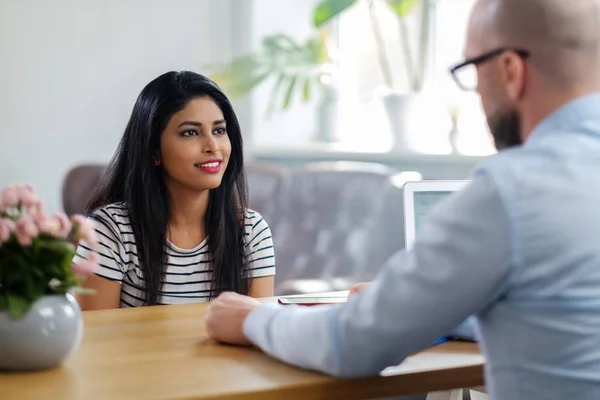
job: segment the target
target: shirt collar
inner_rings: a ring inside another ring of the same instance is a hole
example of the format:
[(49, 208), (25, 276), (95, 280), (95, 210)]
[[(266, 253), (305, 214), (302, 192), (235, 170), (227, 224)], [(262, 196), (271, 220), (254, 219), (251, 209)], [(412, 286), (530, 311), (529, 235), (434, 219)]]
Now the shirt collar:
[[(594, 120), (598, 120), (598, 125), (600, 126), (600, 93), (596, 93), (577, 98), (567, 103), (556, 110), (538, 124), (531, 134), (528, 140), (535, 139), (548, 133), (572, 129), (585, 121)], [(599, 128), (596, 133), (600, 136), (600, 128)]]

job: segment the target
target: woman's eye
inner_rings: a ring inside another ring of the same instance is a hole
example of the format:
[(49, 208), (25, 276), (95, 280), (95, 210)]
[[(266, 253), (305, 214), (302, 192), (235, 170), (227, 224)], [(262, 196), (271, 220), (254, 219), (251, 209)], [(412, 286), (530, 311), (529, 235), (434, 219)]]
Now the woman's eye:
[(188, 137), (198, 135), (197, 131), (193, 130), (186, 130), (188, 131), (181, 132), (180, 136), (181, 135), (183, 137)]
[(218, 128), (214, 130), (214, 134), (219, 135), (223, 135), (227, 133), (227, 129), (225, 128)]

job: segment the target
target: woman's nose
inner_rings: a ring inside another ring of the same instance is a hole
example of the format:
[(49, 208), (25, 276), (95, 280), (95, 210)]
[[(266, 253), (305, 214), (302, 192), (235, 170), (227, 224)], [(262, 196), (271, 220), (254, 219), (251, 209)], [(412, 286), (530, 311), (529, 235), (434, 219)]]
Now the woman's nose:
[(217, 153), (219, 150), (219, 145), (215, 137), (211, 134), (207, 136), (204, 142), (204, 151), (207, 153)]

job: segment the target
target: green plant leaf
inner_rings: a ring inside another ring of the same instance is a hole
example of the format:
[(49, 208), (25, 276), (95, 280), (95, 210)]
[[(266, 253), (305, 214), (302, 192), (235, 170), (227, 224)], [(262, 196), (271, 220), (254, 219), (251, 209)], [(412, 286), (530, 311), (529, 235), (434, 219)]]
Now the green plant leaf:
[(308, 39), (306, 45), (307, 48), (310, 53), (311, 60), (316, 64), (323, 64), (330, 61), (329, 55), (326, 42), (327, 40), (327, 33), (323, 31), (319, 31), (317, 35)]
[(282, 34), (276, 34), (265, 37), (262, 42), (265, 49), (276, 51), (300, 51), (302, 50), (301, 46), (296, 43), (293, 38), (288, 35)]
[(32, 303), (29, 302), (24, 298), (8, 292), (8, 306), (11, 313), (15, 318), (21, 318), (26, 314), (30, 307)]
[(80, 287), (77, 287), (73, 288), (73, 293), (75, 293), (85, 295), (92, 295), (97, 293), (95, 289), (92, 289)]
[(319, 27), (328, 22), (353, 5), (358, 1), (356, 0), (325, 0), (318, 4), (313, 14), (313, 24), (315, 27)]
[(22, 293), (25, 299), (35, 299), (43, 293), (44, 287), (43, 282), (40, 288), (40, 282), (35, 280), (34, 281), (33, 276), (24, 276), (23, 279), (24, 280), (23, 285), (23, 289)]
[(288, 109), (291, 103), (292, 98), (298, 77), (294, 76), (290, 78), (290, 79), (287, 91), (284, 100), (282, 107), (283, 111), (284, 110)]
[(41, 251), (48, 251), (52, 253), (59, 254), (63, 254), (67, 253), (74, 254), (75, 248), (72, 244), (67, 241), (50, 237), (46, 237), (34, 240), (34, 249)]
[(308, 102), (310, 100), (311, 94), (311, 81), (312, 81), (311, 77), (307, 77), (305, 80), (303, 87), (302, 93), (303, 99), (304, 102)]
[(280, 74), (277, 79), (276, 83), (274, 85), (271, 90), (268, 107), (267, 106), (266, 116), (268, 117), (272, 115), (275, 109), (276, 104), (279, 94), (281, 88), (286, 78), (286, 75)]
[(8, 298), (6, 294), (0, 293), (0, 311), (8, 309)]
[(271, 70), (270, 66), (265, 63), (258, 55), (239, 58), (221, 68), (218, 72), (214, 73), (211, 77), (227, 94), (233, 98), (243, 97), (263, 81), (270, 74)]
[(391, 8), (395, 13), (399, 17), (404, 17), (411, 12), (416, 5), (421, 1), (419, 0), (387, 0), (387, 2)]

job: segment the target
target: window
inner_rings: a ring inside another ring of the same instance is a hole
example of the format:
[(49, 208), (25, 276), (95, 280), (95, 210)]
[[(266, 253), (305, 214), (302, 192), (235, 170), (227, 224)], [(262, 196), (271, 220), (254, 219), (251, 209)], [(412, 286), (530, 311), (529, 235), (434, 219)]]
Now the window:
[[(462, 59), (468, 16), (474, 0), (431, 0), (430, 64), (426, 74), (423, 102), (427, 105), (421, 108), (418, 133), (411, 136), (412, 149), (423, 153), (438, 154), (451, 153), (451, 148), (448, 136), (452, 127), (450, 109), (458, 110), (458, 136), (456, 147), (459, 154), (486, 155), (494, 152), (493, 144), (489, 135), (478, 97), (475, 93), (463, 93), (455, 84), (448, 72), (449, 67)], [(340, 140), (352, 147), (378, 150), (390, 149), (392, 138), (381, 99), (385, 88), (369, 14), (369, 4), (362, 2), (341, 16), (337, 28), (339, 74), (338, 79), (341, 102)], [(377, 0), (375, 8), (391, 67), (396, 90), (405, 92), (408, 86), (401, 49), (401, 39), (399, 27), (396, 17), (383, 2)], [(406, 18), (410, 33), (418, 33), (419, 12), (414, 12)], [(411, 37), (414, 50), (416, 44), (416, 34)]]

